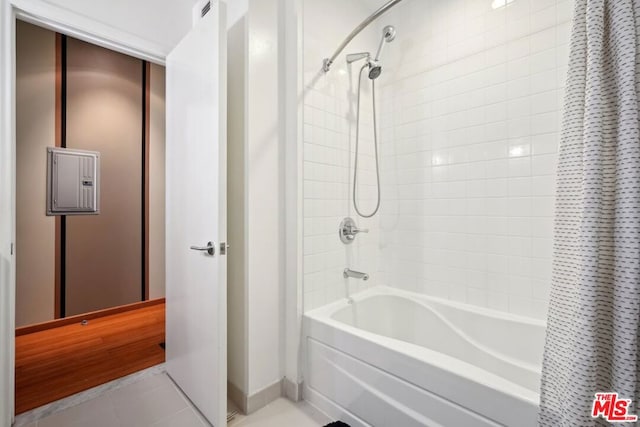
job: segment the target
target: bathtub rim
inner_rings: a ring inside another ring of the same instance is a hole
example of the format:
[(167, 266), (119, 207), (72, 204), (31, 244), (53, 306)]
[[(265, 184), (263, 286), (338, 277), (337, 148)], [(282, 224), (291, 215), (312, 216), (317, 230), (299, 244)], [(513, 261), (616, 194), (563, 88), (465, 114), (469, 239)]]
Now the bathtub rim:
[[(519, 324), (542, 329), (543, 334), (546, 327), (545, 323), (538, 320), (493, 310), (450, 301), (383, 286), (379, 286), (361, 293), (357, 298), (351, 298), (354, 304), (376, 297), (386, 296), (403, 300), (407, 300), (414, 304), (421, 306), (426, 310), (430, 312), (455, 331), (458, 335), (472, 346), (481, 351), (505, 362), (517, 366), (534, 374), (541, 375), (542, 359), (537, 363), (519, 359), (486, 345), (472, 336), (466, 331), (448, 319), (446, 314), (441, 312), (437, 304), (443, 305), (445, 310), (450, 308), (495, 320)], [(330, 323), (335, 321), (342, 325), (364, 331), (364, 330), (334, 318), (336, 314), (353, 306), (345, 300), (336, 302), (337, 304), (319, 315)], [(371, 332), (371, 333), (402, 342), (407, 342), (387, 335), (382, 335)], [(453, 356), (449, 356), (457, 360), (465, 361)]]
[[(546, 321), (535, 318), (502, 311), (447, 299), (404, 290), (385, 285), (378, 285), (357, 293), (350, 296), (354, 303), (374, 296), (385, 295), (404, 297), (408, 299), (420, 299), (433, 302), (466, 311), (502, 320), (513, 321), (539, 327), (546, 329), (547, 325)], [(338, 310), (349, 306), (346, 298), (342, 298), (331, 303), (304, 312), (302, 315), (313, 318), (330, 318)]]

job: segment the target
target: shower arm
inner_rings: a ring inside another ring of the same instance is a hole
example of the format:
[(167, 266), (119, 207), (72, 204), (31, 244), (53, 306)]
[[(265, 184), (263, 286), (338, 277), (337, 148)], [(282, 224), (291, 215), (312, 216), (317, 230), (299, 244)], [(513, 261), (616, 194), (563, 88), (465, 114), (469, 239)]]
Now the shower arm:
[(359, 24), (345, 39), (339, 46), (333, 55), (329, 58), (324, 59), (322, 68), (325, 73), (329, 71), (332, 64), (338, 56), (351, 41), (354, 38), (365, 28), (372, 22), (391, 8), (401, 2), (403, 0), (390, 0), (382, 6), (371, 15)]
[(386, 43), (385, 37), (382, 37), (382, 38), (379, 45), (374, 61), (377, 62), (379, 61), (381, 54)]

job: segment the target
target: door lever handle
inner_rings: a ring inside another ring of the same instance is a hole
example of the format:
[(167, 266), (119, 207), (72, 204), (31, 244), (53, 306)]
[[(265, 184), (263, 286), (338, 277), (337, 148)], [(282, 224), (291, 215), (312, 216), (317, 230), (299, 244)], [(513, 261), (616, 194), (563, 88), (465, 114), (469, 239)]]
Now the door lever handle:
[(202, 247), (200, 246), (190, 246), (191, 251), (192, 250), (201, 251), (206, 251), (209, 255), (214, 256), (215, 252), (215, 245), (211, 241), (207, 242), (207, 246)]

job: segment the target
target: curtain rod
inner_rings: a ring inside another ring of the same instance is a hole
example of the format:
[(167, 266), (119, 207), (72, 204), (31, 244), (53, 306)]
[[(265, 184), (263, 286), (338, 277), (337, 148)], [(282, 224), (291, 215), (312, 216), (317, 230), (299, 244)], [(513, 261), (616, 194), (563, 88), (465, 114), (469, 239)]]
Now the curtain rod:
[(324, 59), (322, 68), (325, 73), (329, 71), (332, 64), (337, 57), (344, 49), (350, 41), (372, 22), (391, 8), (403, 0), (391, 0), (382, 6), (371, 15), (359, 24), (345, 39), (339, 46), (333, 55), (329, 58)]

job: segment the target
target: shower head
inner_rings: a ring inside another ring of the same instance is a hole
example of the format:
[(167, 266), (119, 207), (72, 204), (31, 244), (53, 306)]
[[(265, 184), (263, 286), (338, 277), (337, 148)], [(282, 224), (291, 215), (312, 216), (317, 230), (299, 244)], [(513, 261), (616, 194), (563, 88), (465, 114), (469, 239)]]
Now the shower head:
[(380, 61), (381, 54), (383, 49), (384, 45), (391, 42), (395, 39), (396, 35), (396, 31), (394, 27), (390, 25), (384, 27), (383, 31), (383, 35), (378, 48), (375, 59), (368, 61), (369, 70), (368, 75), (369, 79), (374, 80), (380, 76), (382, 72), (382, 67)]
[(383, 35), (381, 40), (379, 46), (375, 59), (376, 62), (379, 61), (385, 43), (390, 43), (395, 39), (396, 35), (396, 31), (394, 27), (390, 25), (383, 27)]
[(364, 52), (349, 54), (345, 57), (348, 64), (358, 61), (365, 58), (367, 61), (363, 67), (368, 66), (368, 79), (375, 80), (382, 74), (382, 67), (380, 62), (380, 58), (384, 45), (384, 44), (392, 42), (396, 36), (396, 31), (394, 27), (390, 25), (384, 27), (383, 32), (383, 36), (380, 42), (379, 48), (378, 48), (375, 59), (372, 59), (369, 52)]
[(369, 79), (373, 80), (377, 78), (381, 75), (382, 71), (382, 67), (381, 66), (378, 62), (374, 61), (369, 61), (368, 66), (369, 64), (369, 70), (368, 75)]
[(368, 78), (372, 80), (380, 76), (382, 69), (379, 63), (371, 59), (369, 52), (363, 52), (361, 53), (357, 53), (349, 54), (345, 57), (348, 64), (364, 59), (367, 59), (366, 63), (363, 67), (369, 67)]

